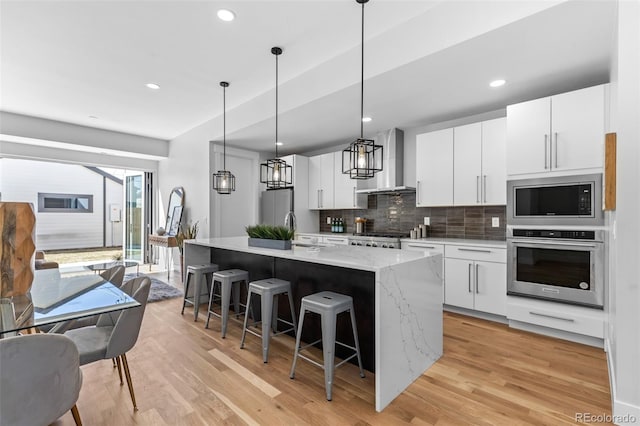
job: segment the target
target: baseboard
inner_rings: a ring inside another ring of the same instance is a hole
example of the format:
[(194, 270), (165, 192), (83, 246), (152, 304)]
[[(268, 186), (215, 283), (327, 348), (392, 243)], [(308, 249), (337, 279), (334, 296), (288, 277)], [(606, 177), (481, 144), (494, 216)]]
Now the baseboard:
[(546, 327), (514, 320), (509, 320), (508, 323), (510, 327), (521, 330), (544, 335), (574, 342), (596, 347), (600, 348), (604, 348), (604, 340), (600, 338), (569, 332)]
[(607, 362), (609, 374), (611, 392), (612, 406), (612, 418), (610, 419), (614, 424), (621, 425), (640, 425), (640, 407), (617, 400), (616, 393), (616, 377), (615, 370), (612, 358), (611, 343), (609, 339), (605, 339), (605, 349), (607, 356)]
[(497, 315), (474, 310), (467, 309), (444, 304), (443, 305), (443, 310), (446, 311), (455, 313), (474, 317), (486, 320), (507, 324), (507, 318), (504, 316)]

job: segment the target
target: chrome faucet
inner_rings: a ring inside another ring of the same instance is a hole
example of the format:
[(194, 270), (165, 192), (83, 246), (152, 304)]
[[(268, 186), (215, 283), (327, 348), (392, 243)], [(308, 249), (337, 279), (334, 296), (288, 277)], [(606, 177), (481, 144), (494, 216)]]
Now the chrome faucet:
[(285, 216), (284, 222), (284, 226), (288, 228), (293, 231), (295, 231), (297, 226), (296, 221), (296, 217), (293, 211), (289, 211)]

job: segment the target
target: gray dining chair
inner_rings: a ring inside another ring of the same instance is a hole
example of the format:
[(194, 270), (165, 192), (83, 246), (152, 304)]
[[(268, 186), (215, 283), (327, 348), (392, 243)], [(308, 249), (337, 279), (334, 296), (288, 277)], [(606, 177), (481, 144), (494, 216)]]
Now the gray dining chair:
[(58, 334), (33, 334), (0, 339), (0, 387), (2, 394), (0, 401), (0, 425), (48, 425), (54, 422), (66, 412), (71, 410), (76, 425), (82, 424), (76, 404), (82, 384), (82, 373), (79, 366), (79, 354), (75, 344), (69, 338)]
[(140, 306), (120, 311), (116, 316), (107, 314), (101, 315), (95, 326), (90, 326), (67, 331), (64, 335), (70, 338), (77, 346), (79, 352), (80, 366), (104, 359), (116, 359), (118, 365), (123, 367), (134, 409), (138, 411), (133, 386), (126, 354), (136, 343), (139, 333), (152, 281), (147, 277), (138, 277), (124, 283), (120, 288), (140, 303)]
[[(56, 333), (61, 334), (68, 330), (73, 329), (96, 325), (100, 315), (94, 315), (88, 317), (67, 321), (51, 325), (41, 326), (39, 331), (50, 333)], [(103, 279), (110, 282), (117, 287), (121, 287), (122, 286), (125, 273), (125, 267), (122, 265), (118, 265), (104, 271), (99, 274)]]

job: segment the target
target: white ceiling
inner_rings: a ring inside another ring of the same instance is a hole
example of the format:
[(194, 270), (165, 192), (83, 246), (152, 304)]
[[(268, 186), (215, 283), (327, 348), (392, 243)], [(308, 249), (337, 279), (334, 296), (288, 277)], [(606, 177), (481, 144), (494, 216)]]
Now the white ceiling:
[[(353, 0), (223, 1), (1, 1), (0, 6), (0, 110), (163, 139), (172, 139), (199, 125), (210, 126), (211, 139), (221, 138), (222, 95), (219, 80), (232, 82), (227, 91), (227, 142), (231, 145), (265, 151), (274, 146), (275, 60), (269, 49), (280, 45), (284, 51), (280, 59), (280, 101), (279, 128), (284, 152), (301, 152), (350, 140), (359, 134), (360, 8)], [(364, 127), (367, 134), (388, 128), (422, 125), (504, 108), (507, 104), (608, 81), (615, 26), (615, 1), (530, 2), (462, 1), (457, 2), (373, 0), (366, 5), (365, 77), (365, 113), (375, 119)], [(227, 6), (238, 14), (234, 23), (224, 23), (215, 17), (216, 9)], [(487, 82), (501, 76), (509, 81), (502, 89), (490, 89)], [(156, 92), (145, 87), (148, 82), (158, 83), (162, 88)], [(483, 18), (490, 11), (504, 20)]]

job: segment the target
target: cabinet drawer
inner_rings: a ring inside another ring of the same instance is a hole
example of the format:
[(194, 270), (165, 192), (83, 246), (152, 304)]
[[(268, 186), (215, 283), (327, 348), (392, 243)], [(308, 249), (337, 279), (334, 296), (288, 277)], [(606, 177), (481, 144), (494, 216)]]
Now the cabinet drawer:
[(506, 263), (506, 249), (485, 247), (467, 246), (462, 246), (446, 245), (445, 252), (445, 257), (450, 258), (485, 261), (493, 262)]
[(348, 237), (342, 237), (326, 236), (324, 237), (323, 238), (323, 242), (328, 244), (341, 245), (348, 245), (349, 243)]
[(426, 252), (431, 252), (440, 254), (444, 254), (444, 244), (437, 244), (425, 242), (404, 242), (404, 240), (401, 244), (401, 249), (406, 250)]
[(322, 237), (317, 235), (311, 234), (297, 234), (296, 237), (297, 240), (308, 243), (316, 244), (320, 241), (321, 241)]
[(600, 338), (604, 338), (604, 315), (603, 311), (580, 307), (533, 300), (513, 301), (510, 296), (507, 305), (507, 315), (508, 319), (547, 327), (574, 333)]

